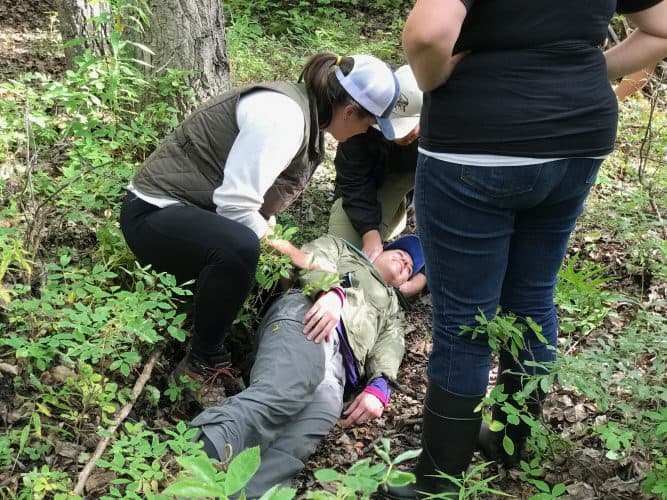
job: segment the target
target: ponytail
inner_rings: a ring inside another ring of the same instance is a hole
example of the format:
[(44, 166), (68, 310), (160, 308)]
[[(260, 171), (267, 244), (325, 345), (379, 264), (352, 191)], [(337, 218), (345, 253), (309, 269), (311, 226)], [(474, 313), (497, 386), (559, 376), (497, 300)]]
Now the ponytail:
[(372, 115), (355, 102), (339, 82), (335, 74), (335, 70), (338, 65), (344, 75), (349, 74), (354, 65), (353, 57), (337, 56), (331, 53), (321, 52), (312, 56), (306, 64), (300, 76), (299, 81), (303, 80), (309, 95), (315, 99), (320, 129), (330, 125), (334, 109), (342, 105), (350, 103), (356, 105), (359, 116)]

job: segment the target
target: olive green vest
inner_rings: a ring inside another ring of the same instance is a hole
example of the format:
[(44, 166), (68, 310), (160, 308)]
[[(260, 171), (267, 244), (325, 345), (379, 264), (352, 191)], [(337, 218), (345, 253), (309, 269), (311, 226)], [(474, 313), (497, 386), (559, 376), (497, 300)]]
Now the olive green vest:
[(234, 89), (208, 101), (198, 108), (169, 135), (144, 163), (133, 180), (133, 186), (143, 194), (154, 197), (175, 199), (188, 204), (211, 210), (215, 209), (212, 199), (214, 190), (222, 185), (225, 165), (230, 150), (239, 132), (236, 116), (236, 107), (241, 96), (260, 89), (276, 91), (288, 96), (299, 105), (305, 116), (304, 138), (297, 153), (291, 162), (265, 194), (260, 212), (266, 219), (288, 207), (305, 189), (315, 169), (323, 158), (323, 135), (319, 129), (315, 103), (310, 101), (304, 85), (285, 82), (274, 82), (252, 85)]

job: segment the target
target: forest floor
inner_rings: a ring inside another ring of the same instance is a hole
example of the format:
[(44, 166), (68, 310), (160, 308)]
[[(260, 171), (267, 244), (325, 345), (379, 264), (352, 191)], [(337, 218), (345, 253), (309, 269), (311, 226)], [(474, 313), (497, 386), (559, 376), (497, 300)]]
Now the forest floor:
[[(638, 190), (636, 178), (614, 160), (603, 180), (596, 188), (571, 242), (569, 255), (604, 268), (604, 275), (610, 278), (599, 306), (603, 316), (591, 331), (578, 337), (576, 331), (566, 334), (562, 345), (574, 368), (600, 361), (606, 367), (579, 374), (598, 387), (597, 393), (609, 392), (608, 397), (622, 400), (630, 398), (626, 391), (653, 391), (658, 402), (665, 392), (665, 378), (651, 379), (652, 387), (645, 387), (635, 375), (639, 373), (654, 373), (659, 363), (665, 364), (665, 324), (652, 330), (658, 338), (653, 347), (624, 350), (618, 347), (620, 340), (641, 311), (664, 317), (667, 312), (667, 279), (664, 271), (665, 249), (659, 245), (643, 249), (642, 260), (637, 257), (638, 241), (664, 241), (664, 225), (658, 209), (664, 199), (664, 183), (653, 191), (658, 203), (634, 197)], [(653, 464), (652, 449), (636, 440), (613, 455), (609, 441), (592, 431), (611, 422), (626, 422), (625, 409), (633, 407), (613, 403), (605, 407), (584, 391), (564, 383), (549, 393), (544, 409), (544, 422), (553, 433), (567, 440), (569, 445), (541, 461), (542, 477), (549, 484), (565, 483), (567, 497), (578, 499), (623, 499), (649, 497), (641, 494), (641, 483)], [(391, 438), (393, 454), (420, 447), (421, 403), (426, 386), (425, 370), (430, 350), (431, 312), (430, 297), (426, 295), (416, 300), (407, 315), (406, 354), (390, 404), (381, 419), (352, 428), (336, 427), (322, 443), (297, 481), (300, 494), (323, 486), (314, 478), (313, 471), (323, 468), (347, 469), (359, 459), (373, 455), (373, 448), (383, 436)], [(64, 58), (54, 53), (50, 46), (58, 37), (54, 22), (56, 0), (38, 0), (27, 2), (0, 0), (0, 81), (8, 81), (26, 72), (40, 72), (56, 76), (64, 72)], [(290, 212), (291, 223), (309, 228), (302, 237), (310, 236), (322, 228), (332, 200), (333, 176), (330, 158), (303, 198)], [(186, 421), (194, 416), (193, 409), (180, 405), (154, 407), (138, 403), (128, 420), (145, 422), (150, 429), (173, 425), (180, 420)], [(519, 471), (507, 471), (491, 466), (484, 475), (498, 475), (491, 486), (519, 498), (528, 498), (536, 492), (535, 487), (519, 479)], [(72, 475), (78, 466), (75, 459), (76, 450), (94, 448), (98, 430), (90, 425), (81, 427), (76, 448), (53, 449), (60, 456), (47, 461), (59, 464)], [(0, 433), (11, 427), (16, 391), (9, 376), (0, 370)], [(636, 211), (652, 221), (653, 240), (646, 232), (632, 233), (632, 218), (619, 230), (619, 206), (628, 214)], [(164, 388), (169, 371), (182, 352), (177, 345), (166, 350), (165, 362), (154, 371), (152, 385)], [(588, 317), (595, 314), (567, 297), (576, 308), (562, 311), (572, 323), (578, 315)], [(90, 497), (94, 498), (112, 474), (100, 472), (89, 486)], [(13, 468), (0, 470), (0, 486), (9, 487), (19, 482)], [(625, 161), (636, 166), (636, 144), (628, 140)], [(643, 410), (659, 411), (664, 402), (648, 404)], [(11, 352), (1, 351), (0, 360), (11, 364)], [(631, 375), (635, 377), (630, 385), (618, 383)], [(495, 370), (491, 375), (491, 385), (495, 379)], [(475, 464), (482, 459), (475, 455)]]

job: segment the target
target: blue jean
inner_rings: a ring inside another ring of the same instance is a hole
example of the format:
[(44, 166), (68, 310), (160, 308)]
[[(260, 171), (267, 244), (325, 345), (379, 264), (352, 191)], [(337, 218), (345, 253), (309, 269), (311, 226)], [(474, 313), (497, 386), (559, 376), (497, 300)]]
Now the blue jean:
[[(476, 326), (475, 315), (482, 311), (488, 319), (495, 316), (498, 307), (521, 318), (530, 317), (540, 326), (549, 344), (542, 344), (529, 329), (524, 335), (526, 349), (520, 353), (521, 364), (527, 360), (546, 362), (554, 360), (558, 323), (553, 297), (559, 270), (564, 257), (569, 237), (603, 160), (585, 158), (558, 160), (536, 165), (491, 167), (454, 164), (419, 155), (415, 191), (415, 201), (417, 224), (426, 260), (426, 272), (433, 303), (433, 348), (428, 367), (428, 376), (444, 389), (459, 395), (476, 396), (485, 394), (491, 362), (491, 351), (485, 335), (472, 339), (470, 334), (461, 334), (461, 326)], [(500, 352), (501, 370), (519, 370), (514, 359), (508, 352)]]

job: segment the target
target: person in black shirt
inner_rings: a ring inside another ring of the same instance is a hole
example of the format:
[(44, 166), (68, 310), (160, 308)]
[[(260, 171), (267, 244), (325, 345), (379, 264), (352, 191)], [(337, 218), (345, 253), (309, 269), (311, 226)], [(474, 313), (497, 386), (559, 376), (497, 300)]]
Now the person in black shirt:
[[(612, 152), (616, 133), (617, 103), (609, 79), (619, 78), (667, 56), (667, 3), (660, 0), (601, 0), (596, 2), (535, 0), (417, 0), (403, 30), (404, 49), (424, 96), (415, 189), (416, 219), (426, 258), (426, 271), (433, 304), (433, 348), (429, 361), (422, 431), (422, 452), (414, 470), (418, 482), (413, 486), (389, 491), (392, 498), (416, 498), (416, 491), (431, 493), (457, 490), (449, 480), (434, 476), (437, 470), (458, 477), (467, 469), (478, 439), (483, 453), (509, 467), (518, 466), (529, 426), (508, 416), (498, 407), (493, 408), (493, 419), (505, 425), (501, 432), (480, 431), (481, 415), (477, 409), (486, 392), (492, 352), (486, 335), (472, 335), (480, 313), (491, 320), (499, 309), (516, 316), (519, 325), (524, 325), (523, 347), (516, 353), (500, 350), (498, 384), (502, 384), (510, 402), (537, 416), (544, 393), (535, 390), (523, 404), (513, 397), (524, 388), (525, 375), (544, 373), (555, 356), (558, 322), (552, 296), (570, 235), (604, 157)], [(601, 47), (614, 11), (624, 14), (637, 28), (625, 41), (603, 53)], [(501, 444), (506, 436), (514, 443), (513, 453), (507, 453)]]
[[(344, 239), (362, 250), (372, 262), (383, 251), (383, 244), (399, 235), (406, 228), (408, 197), (413, 189), (417, 157), (417, 139), (419, 135), (419, 120), (422, 103), (422, 96), (410, 67), (404, 64), (394, 72), (400, 87), (400, 96), (390, 118), (396, 139), (387, 140), (380, 131), (372, 127), (367, 132), (354, 136), (339, 144), (334, 161), (336, 172), (335, 199), (330, 215), (328, 233)], [(414, 295), (424, 287), (426, 278), (422, 272), (402, 286), (400, 290), (404, 296)]]

